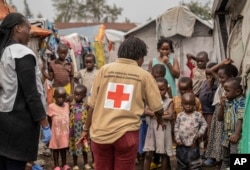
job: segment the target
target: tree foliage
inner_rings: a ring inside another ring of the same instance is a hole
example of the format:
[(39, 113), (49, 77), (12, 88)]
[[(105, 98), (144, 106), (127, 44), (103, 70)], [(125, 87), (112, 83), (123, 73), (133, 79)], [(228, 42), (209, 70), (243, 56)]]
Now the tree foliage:
[(57, 12), (55, 21), (56, 20), (57, 21), (64, 22), (75, 21), (96, 22), (94, 23), (107, 22), (115, 22), (118, 18), (119, 15), (121, 15), (123, 9), (119, 7), (118, 8), (115, 4), (112, 6), (107, 5), (105, 0), (51, 0), (53, 1), (53, 5)]
[(24, 15), (28, 17), (32, 17), (34, 15), (31, 13), (31, 9), (30, 11), (29, 6), (26, 0), (24, 0)]
[(191, 0), (191, 2), (190, 3), (186, 3), (182, 2), (181, 4), (187, 6), (190, 10), (192, 12), (201, 18), (205, 20), (210, 20), (211, 18), (211, 12), (210, 1), (209, 1), (204, 4), (203, 4), (197, 0), (195, 1)]

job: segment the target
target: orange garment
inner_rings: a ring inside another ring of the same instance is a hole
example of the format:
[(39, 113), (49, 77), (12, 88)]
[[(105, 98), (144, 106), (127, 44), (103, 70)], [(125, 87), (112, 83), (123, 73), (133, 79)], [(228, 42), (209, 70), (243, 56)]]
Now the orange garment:
[[(182, 112), (183, 112), (183, 108), (181, 102), (181, 96), (177, 96), (173, 97), (173, 103), (174, 107), (175, 119), (179, 113)], [(201, 113), (202, 113), (202, 109), (201, 104), (199, 98), (196, 97), (195, 100), (196, 105), (196, 109), (195, 110)]]
[(54, 103), (53, 103), (49, 105), (47, 115), (51, 117), (52, 121), (51, 134), (51, 139), (49, 144), (49, 148), (52, 149), (58, 149), (67, 148), (69, 145), (69, 104), (65, 102), (63, 106), (59, 106)]

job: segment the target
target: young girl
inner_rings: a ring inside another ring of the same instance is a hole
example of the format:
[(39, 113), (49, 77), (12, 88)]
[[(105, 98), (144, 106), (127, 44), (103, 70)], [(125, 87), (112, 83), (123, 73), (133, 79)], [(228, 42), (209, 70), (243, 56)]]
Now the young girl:
[[(199, 94), (199, 97), (202, 108), (202, 112), (205, 119), (208, 125), (208, 127), (205, 135), (204, 136), (204, 149), (206, 149), (211, 125), (212, 118), (214, 111), (215, 107), (212, 105), (215, 92), (216, 92), (217, 86), (218, 83), (214, 77), (210, 71), (209, 73), (209, 69), (216, 65), (216, 63), (211, 63), (207, 65), (207, 68), (205, 72), (206, 78), (202, 83), (201, 86)], [(204, 152), (203, 151), (201, 155), (203, 159), (205, 157)]]
[(210, 71), (219, 81), (220, 84), (217, 89), (215, 93), (213, 101), (213, 105), (215, 106), (215, 110), (213, 115), (209, 134), (207, 147), (206, 151), (206, 155), (207, 159), (204, 161), (204, 165), (207, 166), (214, 166), (217, 160), (217, 162), (222, 160), (223, 153), (222, 152), (222, 148), (221, 144), (222, 140), (223, 122), (218, 121), (217, 117), (218, 111), (220, 107), (220, 98), (224, 95), (224, 91), (223, 86), (226, 80), (232, 77), (236, 77), (238, 75), (238, 71), (236, 67), (230, 63), (232, 63), (232, 59), (225, 59), (220, 63), (211, 68)]
[(166, 72), (165, 77), (169, 84), (171, 88), (172, 97), (177, 95), (177, 93), (175, 81), (176, 78), (179, 78), (180, 74), (179, 63), (177, 59), (177, 58), (174, 57), (174, 51), (173, 47), (172, 42), (171, 40), (164, 37), (161, 37), (158, 42), (157, 45), (157, 50), (159, 51), (160, 55), (159, 57), (155, 58), (152, 59), (149, 63), (148, 71), (152, 72), (152, 68), (155, 64), (159, 64), (160, 63), (164, 65), (166, 69)]
[(200, 157), (198, 139), (202, 137), (204, 134), (207, 127), (207, 124), (204, 118), (200, 112), (196, 111), (195, 110), (195, 96), (194, 94), (189, 92), (182, 95), (182, 100), (183, 112), (179, 113), (177, 116), (176, 122), (174, 128), (175, 140), (177, 144), (176, 150), (177, 168), (178, 169), (201, 169), (201, 161)]
[(90, 53), (86, 55), (84, 59), (84, 64), (86, 68), (85, 68), (81, 70), (76, 74), (74, 78), (76, 83), (78, 84), (80, 83), (79, 81), (81, 78), (81, 84), (85, 85), (87, 89), (87, 96), (89, 96), (90, 90), (92, 86), (93, 82), (93, 81), (95, 77), (98, 72), (97, 68), (95, 66), (96, 61), (95, 59), (95, 55)]
[(154, 152), (159, 153), (161, 157), (161, 165), (162, 163), (161, 169), (164, 170), (168, 167), (167, 163), (169, 159), (168, 156), (172, 156), (172, 144), (171, 129), (171, 125), (170, 121), (172, 118), (173, 112), (173, 108), (172, 99), (166, 98), (166, 94), (168, 90), (168, 83), (166, 79), (162, 77), (160, 77), (156, 79), (157, 84), (161, 94), (163, 103), (164, 111), (163, 119), (164, 119), (166, 124), (166, 128), (163, 132), (163, 130), (157, 130), (156, 125), (157, 127), (157, 123), (154, 115), (153, 112), (148, 109), (146, 110), (147, 114), (150, 114), (151, 116), (149, 120), (147, 133), (144, 147), (143, 151), (146, 151), (146, 154), (144, 164), (144, 170), (148, 170), (150, 169), (150, 165), (153, 155)]
[[(139, 132), (139, 147), (138, 152), (144, 162), (145, 156), (145, 152), (143, 152), (144, 144), (145, 144), (145, 140), (147, 132), (148, 125), (147, 124), (146, 120), (146, 116), (150, 116), (152, 114), (147, 115), (147, 112), (143, 112), (145, 113), (141, 116), (141, 121), (142, 121)], [(151, 75), (156, 79), (160, 77), (164, 77), (166, 73), (166, 70), (163, 64), (157, 64), (153, 66)], [(154, 169), (158, 167), (160, 167), (160, 158), (159, 154), (158, 154), (154, 152), (153, 159), (153, 160), (150, 166), (150, 169)], [(170, 96), (171, 92), (171, 91), (168, 87), (168, 91), (170, 91), (170, 94), (167, 95)], [(142, 163), (142, 169), (144, 169), (144, 163)]]
[(83, 155), (84, 167), (85, 169), (89, 169), (91, 168), (89, 164), (88, 163), (88, 150), (89, 150), (88, 146), (83, 144), (83, 143), (76, 145), (76, 143), (79, 139), (81, 135), (82, 131), (82, 128), (86, 120), (87, 116), (87, 104), (82, 101), (86, 97), (87, 89), (84, 85), (76, 85), (74, 93), (74, 97), (75, 103), (72, 105), (70, 115), (70, 133), (69, 137), (70, 137), (69, 151), (72, 156), (73, 154), (73, 170), (79, 170), (77, 163), (78, 156)]
[(70, 168), (66, 163), (66, 157), (67, 149), (69, 145), (69, 107), (68, 103), (65, 102), (66, 98), (66, 92), (64, 88), (62, 87), (57, 87), (54, 92), (54, 95), (55, 103), (50, 104), (48, 108), (48, 112), (47, 114), (50, 118), (51, 116), (52, 124), (52, 133), (51, 140), (49, 144), (49, 148), (52, 149), (54, 162), (55, 167), (54, 170), (60, 170), (59, 163), (59, 153), (61, 156), (63, 170), (69, 170)]

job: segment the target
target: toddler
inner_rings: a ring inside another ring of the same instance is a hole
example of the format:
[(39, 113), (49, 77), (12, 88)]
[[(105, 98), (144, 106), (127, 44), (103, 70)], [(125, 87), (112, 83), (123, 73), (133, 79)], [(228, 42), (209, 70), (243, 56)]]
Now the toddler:
[(75, 87), (74, 92), (74, 99), (75, 103), (71, 105), (70, 116), (70, 132), (69, 136), (70, 138), (69, 149), (69, 153), (74, 156), (73, 157), (73, 170), (79, 170), (77, 163), (78, 156), (83, 155), (84, 167), (86, 169), (91, 169), (90, 165), (88, 163), (88, 153), (89, 149), (87, 143), (88, 145), (88, 143), (87, 139), (83, 140), (85, 141), (85, 146), (82, 142), (76, 146), (76, 142), (79, 140), (80, 136), (81, 138), (82, 128), (86, 121), (87, 115), (87, 104), (82, 101), (86, 97), (87, 89), (84, 85), (80, 85), (80, 84)]
[(202, 137), (204, 134), (206, 130), (207, 126), (207, 124), (203, 116), (200, 112), (196, 111), (195, 110), (195, 95), (192, 93), (186, 93), (182, 95), (182, 100), (181, 100), (183, 108), (183, 112), (179, 113), (176, 120), (175, 124), (174, 129), (175, 140), (177, 144), (176, 151), (177, 165), (177, 169), (199, 169), (201, 170), (201, 165), (202, 163), (200, 158), (199, 145), (198, 139)]
[(225, 90), (224, 96), (221, 97), (220, 108), (218, 112), (218, 119), (219, 121), (223, 121), (224, 126), (223, 129), (222, 141), (223, 153), (223, 160), (222, 164), (221, 169), (224, 169), (229, 168), (230, 164), (230, 154), (237, 154), (238, 152), (238, 144), (241, 137), (242, 125), (243, 117), (245, 106), (245, 98), (242, 94), (243, 90), (240, 84), (241, 82), (241, 78), (239, 77), (235, 77), (227, 80), (224, 84), (224, 92)]
[(66, 98), (66, 90), (62, 87), (57, 87), (54, 92), (54, 95), (55, 103), (50, 104), (48, 108), (48, 112), (47, 114), (50, 118), (51, 116), (52, 124), (52, 129), (51, 127), (52, 134), (51, 139), (49, 144), (49, 148), (52, 149), (54, 162), (55, 167), (54, 170), (61, 170), (59, 166), (59, 153), (61, 156), (61, 158), (63, 170), (69, 170), (70, 168), (66, 163), (66, 155), (69, 144), (69, 107), (68, 103), (65, 102)]

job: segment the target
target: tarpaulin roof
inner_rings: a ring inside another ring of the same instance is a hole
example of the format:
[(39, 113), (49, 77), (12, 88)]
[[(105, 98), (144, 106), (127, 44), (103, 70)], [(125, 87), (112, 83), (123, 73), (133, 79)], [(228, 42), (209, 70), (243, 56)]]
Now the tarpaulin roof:
[(38, 27), (34, 25), (31, 26), (31, 32), (30, 30), (31, 35), (36, 36), (48, 36), (52, 34), (52, 31)]
[(8, 14), (12, 12), (16, 12), (14, 8), (13, 8), (9, 5), (3, 2), (3, 0), (0, 0), (0, 20), (1, 20)]

